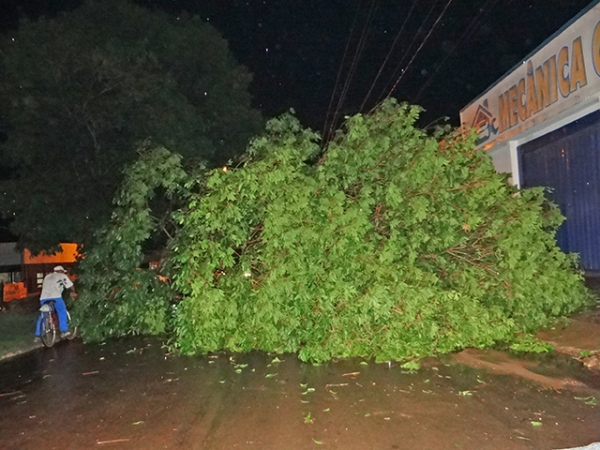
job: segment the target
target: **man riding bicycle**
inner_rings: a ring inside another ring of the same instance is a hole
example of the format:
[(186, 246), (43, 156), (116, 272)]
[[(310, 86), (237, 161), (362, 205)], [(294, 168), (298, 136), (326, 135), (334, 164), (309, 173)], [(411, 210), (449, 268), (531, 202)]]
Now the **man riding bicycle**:
[[(42, 289), (40, 297), (40, 302), (42, 305), (47, 302), (54, 301), (54, 306), (58, 316), (59, 326), (61, 333), (61, 338), (69, 337), (70, 333), (68, 331), (68, 319), (66, 306), (62, 296), (63, 289), (70, 289), (72, 294), (73, 298), (77, 298), (73, 283), (66, 274), (65, 270), (61, 265), (54, 267), (53, 272), (46, 275), (43, 280)], [(41, 316), (37, 323), (36, 330), (36, 336), (40, 337)]]

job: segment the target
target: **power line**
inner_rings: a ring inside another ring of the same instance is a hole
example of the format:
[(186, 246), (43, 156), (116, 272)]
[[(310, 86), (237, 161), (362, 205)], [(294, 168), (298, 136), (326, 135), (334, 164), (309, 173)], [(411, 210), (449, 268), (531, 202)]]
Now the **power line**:
[[(431, 83), (441, 68), (465, 38), (469, 38), (476, 29), (475, 25), (482, 16), (484, 12), (489, 13), (497, 4), (498, 0), (487, 0), (484, 6), (479, 11), (477, 15), (473, 19), (460, 38), (455, 43), (448, 53), (445, 56), (434, 72), (423, 85), (414, 99), (414, 103), (417, 102), (424, 91)], [(486, 10), (491, 1), (492, 5)]]
[(453, 0), (448, 0), (448, 1), (444, 8), (431, 28), (419, 47), (398, 79), (388, 94), (386, 98), (389, 98), (403, 77), (406, 72), (409, 68), (416, 57), (432, 33), (450, 5)]
[(373, 18), (374, 13), (377, 9), (379, 4), (377, 0), (373, 0), (364, 28), (351, 64), (350, 70), (347, 77), (334, 114), (327, 137), (326, 142), (330, 140), (333, 134), (335, 125), (338, 119), (339, 113), (341, 109), (353, 77), (367, 40), (367, 33)]
[(380, 103), (386, 92), (387, 88), (390, 83), (396, 76), (396, 74), (399, 70), (410, 51), (417, 38), (421, 33), (423, 29), (434, 9), (436, 5), (438, 0), (436, 0), (432, 5), (427, 14), (413, 38), (403, 54), (395, 68), (389, 81), (387, 82), (378, 98), (377, 103)]
[(358, 0), (357, 8), (348, 38), (342, 59), (338, 71), (334, 87), (329, 103), (322, 132), (322, 137), (324, 141), (326, 138), (327, 127), (332, 105), (339, 83), (346, 58), (354, 31), (358, 17), (362, 0)]
[(386, 57), (381, 65), (377, 74), (373, 82), (360, 107), (359, 111), (362, 111), (375, 86), (393, 51), (413, 11), (415, 7), (419, 0), (414, 0), (410, 10), (403, 23), (399, 31), (396, 35), (391, 47), (386, 56)]

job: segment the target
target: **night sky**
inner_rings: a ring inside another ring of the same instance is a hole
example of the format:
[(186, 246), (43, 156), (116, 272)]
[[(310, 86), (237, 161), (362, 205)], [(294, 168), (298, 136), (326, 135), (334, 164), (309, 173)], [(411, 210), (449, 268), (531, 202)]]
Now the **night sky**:
[[(424, 106), (423, 125), (448, 115), (452, 124), (457, 124), (459, 110), (488, 87), (590, 3), (590, 0), (269, 0), (263, 1), (221, 0), (142, 0), (136, 2), (176, 15), (188, 11), (215, 26), (228, 41), (234, 54), (254, 75), (252, 90), (255, 105), (267, 118), (293, 108), (304, 124), (321, 131), (338, 110), (338, 116), (367, 111), (388, 95), (397, 82), (393, 97)], [(0, 0), (0, 27), (4, 33), (14, 32), (19, 16), (52, 15), (80, 4), (80, 0)]]

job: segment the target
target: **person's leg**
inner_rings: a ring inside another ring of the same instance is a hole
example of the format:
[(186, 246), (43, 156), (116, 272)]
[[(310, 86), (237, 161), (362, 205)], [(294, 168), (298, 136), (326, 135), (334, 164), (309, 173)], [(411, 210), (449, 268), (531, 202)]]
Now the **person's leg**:
[(55, 301), (55, 305), (54, 305), (58, 315), (59, 324), (59, 328), (62, 334), (68, 331), (68, 319), (66, 306), (62, 298), (52, 299)]
[[(40, 311), (40, 314), (37, 322), (35, 335), (37, 336), (35, 337), (40, 337), (41, 333), (41, 326), (43, 315)], [(41, 306), (48, 300), (40, 300), (40, 306)]]
[(41, 312), (37, 321), (35, 336), (38, 337), (40, 337), (41, 333), (41, 325), (42, 319), (42, 315)]

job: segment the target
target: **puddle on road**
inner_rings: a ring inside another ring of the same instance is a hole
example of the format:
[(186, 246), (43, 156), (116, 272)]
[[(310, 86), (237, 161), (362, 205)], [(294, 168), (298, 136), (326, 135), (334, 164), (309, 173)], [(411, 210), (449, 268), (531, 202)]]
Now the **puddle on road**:
[[(168, 356), (157, 339), (135, 338), (88, 346), (75, 341), (0, 363), (0, 447), (10, 449), (33, 448), (80, 448), (157, 449), (161, 448), (201, 449), (249, 448), (262, 449), (418, 449), (544, 449), (572, 447), (600, 440), (600, 375), (582, 368), (580, 364), (569, 358), (553, 355), (517, 357), (494, 351), (464, 353), (460, 356), (427, 359), (417, 373), (403, 370), (396, 364), (377, 364), (359, 359), (334, 361), (318, 366), (302, 363), (293, 355), (268, 355), (264, 353), (234, 354), (223, 353), (198, 357)], [(521, 378), (510, 374), (516, 371), (527, 375)]]
[(468, 349), (451, 356), (454, 361), (479, 369), (483, 369), (492, 373), (512, 375), (533, 382), (546, 389), (564, 389), (587, 386), (591, 388), (600, 389), (600, 373), (582, 369), (582, 363), (570, 356), (553, 353), (540, 354), (526, 353), (507, 353), (489, 349), (485, 350)]

